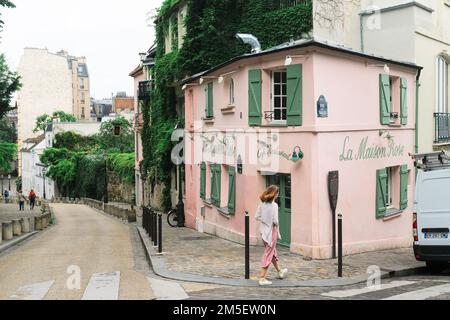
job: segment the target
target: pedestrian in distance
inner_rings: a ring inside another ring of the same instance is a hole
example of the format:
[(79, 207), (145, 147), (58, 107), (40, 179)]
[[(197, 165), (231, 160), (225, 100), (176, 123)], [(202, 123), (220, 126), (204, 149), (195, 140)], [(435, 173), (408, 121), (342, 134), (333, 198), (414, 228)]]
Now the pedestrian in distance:
[(9, 201), (9, 194), (8, 190), (5, 189), (4, 194), (4, 199), (6, 205)]
[(32, 188), (29, 194), (30, 210), (34, 210), (36, 198), (36, 195), (33, 189)]
[(19, 205), (19, 211), (23, 211), (25, 210), (24, 207), (26, 199), (26, 198), (22, 191), (20, 191), (18, 195)]
[(272, 282), (268, 281), (267, 277), (270, 265), (273, 264), (277, 271), (279, 279), (284, 279), (289, 270), (280, 268), (277, 250), (277, 241), (282, 239), (279, 230), (279, 208), (276, 200), (279, 195), (279, 188), (276, 186), (270, 186), (264, 191), (260, 197), (261, 202), (256, 213), (256, 218), (260, 223), (260, 234), (264, 243), (265, 249), (261, 262), (261, 271), (259, 279), (259, 285), (263, 286), (272, 284)]

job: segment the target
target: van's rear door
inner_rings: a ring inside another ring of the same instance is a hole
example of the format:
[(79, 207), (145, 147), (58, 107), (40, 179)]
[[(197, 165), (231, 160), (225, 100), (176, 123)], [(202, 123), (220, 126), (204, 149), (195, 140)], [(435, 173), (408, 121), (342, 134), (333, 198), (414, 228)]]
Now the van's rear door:
[(426, 172), (420, 171), (417, 178), (416, 193), (416, 203), (419, 245), (424, 246), (450, 246), (450, 240), (449, 236), (450, 230), (450, 170), (447, 169), (443, 170), (439, 170)]

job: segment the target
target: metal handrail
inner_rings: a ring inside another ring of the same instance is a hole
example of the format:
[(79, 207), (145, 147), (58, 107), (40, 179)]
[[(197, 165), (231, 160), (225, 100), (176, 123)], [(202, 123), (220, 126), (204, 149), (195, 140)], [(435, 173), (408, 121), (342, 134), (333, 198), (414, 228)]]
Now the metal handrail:
[(447, 113), (438, 112), (433, 114), (434, 120), (435, 128), (435, 137), (434, 141), (435, 143), (439, 143), (450, 142), (450, 114), (448, 113)]

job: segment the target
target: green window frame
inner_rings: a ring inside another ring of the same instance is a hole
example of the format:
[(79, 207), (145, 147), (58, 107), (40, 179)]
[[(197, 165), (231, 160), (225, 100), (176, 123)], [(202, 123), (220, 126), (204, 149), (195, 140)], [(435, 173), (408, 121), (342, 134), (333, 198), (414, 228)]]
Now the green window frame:
[(219, 164), (212, 164), (211, 167), (211, 198), (212, 204), (216, 206), (216, 207), (220, 207), (221, 199), (221, 165)]
[[(408, 205), (408, 184), (409, 170), (407, 165), (402, 165), (397, 167), (398, 171), (391, 168), (385, 168), (377, 170), (376, 179), (376, 219), (382, 219), (388, 216), (392, 213), (398, 213), (407, 209)], [(399, 172), (399, 198), (398, 209), (393, 208), (389, 208), (390, 204), (388, 200), (389, 192), (393, 192), (394, 188), (389, 182), (392, 177), (391, 176), (394, 171)], [(393, 188), (390, 191), (389, 188)]]
[(229, 182), (228, 191), (228, 213), (231, 214), (235, 214), (236, 206), (236, 168), (231, 166), (228, 169)]
[(201, 163), (200, 172), (200, 195), (201, 199), (206, 200), (206, 163), (202, 162), (204, 163)]
[(214, 110), (213, 103), (214, 105), (213, 92), (213, 83), (211, 82), (207, 84), (205, 88), (205, 94), (206, 102), (205, 115), (207, 119), (215, 118), (214, 117)]
[(249, 81), (248, 90), (249, 96), (248, 100), (249, 124), (251, 126), (260, 126), (262, 123), (262, 71), (259, 69), (255, 70), (250, 70), (248, 75)]
[(391, 87), (390, 76), (386, 74), (380, 74), (380, 120), (382, 125), (388, 125), (390, 124), (391, 116)]
[(407, 125), (408, 121), (408, 108), (407, 89), (408, 85), (407, 84), (407, 79), (405, 78), (401, 78), (400, 97), (400, 110), (401, 116), (400, 114), (401, 120), (401, 125)]
[(295, 65), (291, 65), (287, 67), (287, 122), (288, 126), (302, 126), (303, 122), (303, 67), (300, 63)]

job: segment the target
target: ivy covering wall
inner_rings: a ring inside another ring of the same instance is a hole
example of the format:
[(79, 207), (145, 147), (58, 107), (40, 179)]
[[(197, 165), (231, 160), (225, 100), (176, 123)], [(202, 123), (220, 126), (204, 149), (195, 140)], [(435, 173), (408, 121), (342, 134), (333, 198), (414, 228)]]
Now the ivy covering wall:
[(177, 50), (177, 40), (172, 41), (172, 51), (166, 55), (165, 38), (167, 32), (175, 33), (177, 10), (169, 10), (174, 6), (184, 1), (178, 0), (166, 0), (160, 8), (156, 24), (156, 41), (157, 45), (156, 62), (153, 72), (155, 81), (150, 101), (143, 104), (143, 128), (142, 132), (144, 160), (141, 164), (151, 183), (164, 183), (161, 206), (164, 211), (172, 208), (170, 193), (171, 175), (174, 168), (170, 157), (173, 144), (170, 138), (177, 123), (183, 123), (183, 115), (176, 115), (177, 98), (176, 91), (178, 82), (186, 77), (211, 68), (234, 57), (250, 52), (250, 48), (239, 42), (235, 37), (236, 32), (251, 33), (259, 39), (263, 50), (288, 41), (292, 38), (297, 39), (304, 33), (312, 30), (312, 1), (292, 0), (186, 0), (188, 12), (185, 18), (186, 32), (182, 48)]

